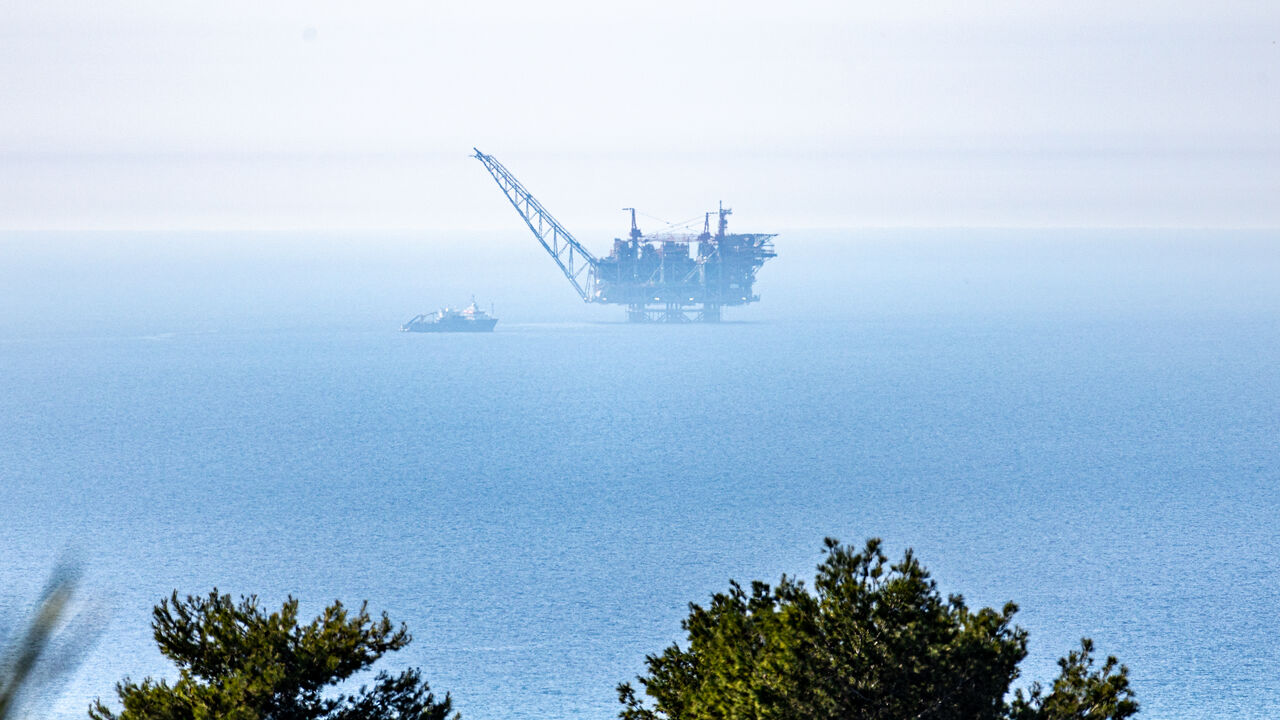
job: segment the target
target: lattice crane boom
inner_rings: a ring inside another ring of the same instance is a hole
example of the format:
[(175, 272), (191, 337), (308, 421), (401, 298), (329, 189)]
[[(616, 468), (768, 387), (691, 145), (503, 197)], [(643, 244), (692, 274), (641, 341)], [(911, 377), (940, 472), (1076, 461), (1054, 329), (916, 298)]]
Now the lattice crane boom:
[(474, 148), (474, 157), (483, 163), (505, 195), (541, 244), (552, 257), (582, 299), (587, 302), (593, 301), (592, 289), (598, 260), (534, 198), (514, 176), (495, 158)]

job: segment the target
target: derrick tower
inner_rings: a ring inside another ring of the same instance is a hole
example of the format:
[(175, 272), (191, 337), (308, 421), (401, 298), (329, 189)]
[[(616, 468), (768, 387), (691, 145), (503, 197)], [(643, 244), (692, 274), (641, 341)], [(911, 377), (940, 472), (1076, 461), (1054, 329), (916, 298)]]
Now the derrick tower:
[[(646, 236), (637, 225), (635, 208), (630, 208), (631, 227), (627, 239), (614, 239), (611, 254), (599, 258), (582, 245), (498, 160), (475, 149), (474, 157), (480, 160), (541, 245), (548, 252), (584, 302), (627, 305), (627, 319), (633, 322), (719, 322), (722, 307), (742, 305), (761, 299), (754, 292), (755, 275), (766, 260), (777, 256), (772, 242), (773, 233), (727, 233), (728, 217), (733, 211), (722, 206), (703, 215), (703, 229), (701, 235), (668, 233)], [(717, 216), (716, 233), (711, 232), (711, 215)]]

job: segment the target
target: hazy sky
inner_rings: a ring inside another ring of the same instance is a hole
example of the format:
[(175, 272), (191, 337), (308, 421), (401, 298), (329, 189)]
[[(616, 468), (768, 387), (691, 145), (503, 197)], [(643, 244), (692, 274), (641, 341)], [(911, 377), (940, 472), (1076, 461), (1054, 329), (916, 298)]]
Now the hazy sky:
[(336, 3), (320, 2), (0, 2), (0, 228), (494, 228), (519, 223), (479, 164), (465, 157), (473, 145), (498, 156), (567, 224), (584, 228), (617, 227), (627, 204), (672, 221), (690, 218), (723, 198), (752, 226), (979, 225), (1280, 225), (1280, 4), (1272, 2), (801, 2), (771, 3), (649, 2), (620, 6), (599, 2)]

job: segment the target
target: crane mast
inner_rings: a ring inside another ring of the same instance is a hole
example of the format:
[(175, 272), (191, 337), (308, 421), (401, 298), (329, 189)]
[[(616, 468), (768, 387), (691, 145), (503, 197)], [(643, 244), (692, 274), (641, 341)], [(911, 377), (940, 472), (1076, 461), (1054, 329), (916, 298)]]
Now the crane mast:
[(475, 158), (483, 163), (507, 198), (526, 223), (541, 244), (552, 257), (584, 302), (592, 302), (590, 290), (593, 286), (597, 258), (591, 253), (543, 207), (497, 159), (474, 148)]

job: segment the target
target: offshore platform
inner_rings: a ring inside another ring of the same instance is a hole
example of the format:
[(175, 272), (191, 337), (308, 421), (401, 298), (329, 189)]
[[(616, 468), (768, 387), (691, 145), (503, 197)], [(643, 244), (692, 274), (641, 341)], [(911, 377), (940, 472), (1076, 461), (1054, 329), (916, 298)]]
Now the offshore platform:
[[(635, 208), (623, 208), (631, 212), (631, 226), (628, 239), (614, 239), (612, 252), (603, 259), (594, 255), (551, 215), (498, 160), (473, 148), (475, 158), (481, 161), (524, 221), (586, 303), (626, 304), (629, 322), (719, 322), (722, 307), (742, 305), (760, 300), (753, 290), (756, 274), (765, 261), (776, 256), (772, 240), (777, 234), (751, 233), (727, 233), (727, 218), (733, 210), (723, 207), (704, 214), (702, 234), (664, 234), (646, 237), (638, 227)], [(716, 233), (711, 234), (711, 215), (717, 215)]]

